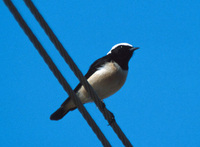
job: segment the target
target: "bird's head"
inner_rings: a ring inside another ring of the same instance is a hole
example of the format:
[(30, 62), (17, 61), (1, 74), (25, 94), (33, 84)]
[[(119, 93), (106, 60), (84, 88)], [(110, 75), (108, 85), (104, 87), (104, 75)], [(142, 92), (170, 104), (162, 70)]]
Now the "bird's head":
[(126, 43), (121, 43), (114, 45), (111, 49), (107, 54), (107, 55), (111, 55), (112, 57), (113, 58), (119, 62), (123, 62), (128, 64), (129, 61), (132, 56), (134, 51), (140, 48), (138, 47), (134, 47), (130, 44)]

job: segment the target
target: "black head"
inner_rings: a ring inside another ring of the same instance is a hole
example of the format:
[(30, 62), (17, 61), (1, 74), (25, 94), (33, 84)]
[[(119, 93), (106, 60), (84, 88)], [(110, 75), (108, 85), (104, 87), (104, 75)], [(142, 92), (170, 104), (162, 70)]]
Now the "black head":
[(107, 55), (111, 56), (112, 59), (120, 65), (122, 69), (127, 70), (128, 70), (128, 63), (132, 56), (134, 51), (137, 49), (139, 49), (139, 47), (134, 47), (130, 44), (126, 43), (120, 43), (118, 44), (117, 44), (114, 46), (112, 48), (108, 53)]

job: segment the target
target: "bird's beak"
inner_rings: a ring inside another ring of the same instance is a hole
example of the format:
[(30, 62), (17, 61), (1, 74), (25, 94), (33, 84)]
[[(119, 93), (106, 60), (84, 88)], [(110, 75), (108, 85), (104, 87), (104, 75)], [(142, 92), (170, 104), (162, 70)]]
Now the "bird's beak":
[(131, 51), (134, 51), (140, 48), (138, 47), (133, 47), (132, 46)]

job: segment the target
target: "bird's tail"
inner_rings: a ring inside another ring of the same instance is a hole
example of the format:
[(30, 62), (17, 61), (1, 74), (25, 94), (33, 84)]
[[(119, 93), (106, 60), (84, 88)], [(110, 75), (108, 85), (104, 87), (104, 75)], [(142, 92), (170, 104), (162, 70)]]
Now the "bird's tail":
[(65, 100), (59, 109), (54, 112), (50, 117), (50, 120), (59, 120), (63, 118), (68, 112), (73, 110), (77, 108), (71, 99), (72, 98), (69, 98)]
[(58, 110), (57, 110), (50, 116), (50, 120), (58, 120), (64, 117), (70, 110), (65, 110), (64, 107), (61, 106)]

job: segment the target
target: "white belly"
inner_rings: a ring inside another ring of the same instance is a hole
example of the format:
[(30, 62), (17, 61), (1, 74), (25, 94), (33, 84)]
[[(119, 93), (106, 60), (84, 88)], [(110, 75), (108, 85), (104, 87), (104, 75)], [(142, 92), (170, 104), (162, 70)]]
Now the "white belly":
[[(127, 75), (127, 71), (122, 70), (118, 64), (114, 63), (107, 63), (102, 67), (98, 68), (100, 69), (94, 73), (88, 80), (88, 81), (92, 87), (93, 87), (100, 99), (103, 99), (108, 97), (116, 92), (122, 87), (125, 82)], [(77, 94), (83, 103), (86, 103), (92, 101), (92, 100), (89, 96), (84, 87), (82, 86), (78, 92), (77, 93)]]

